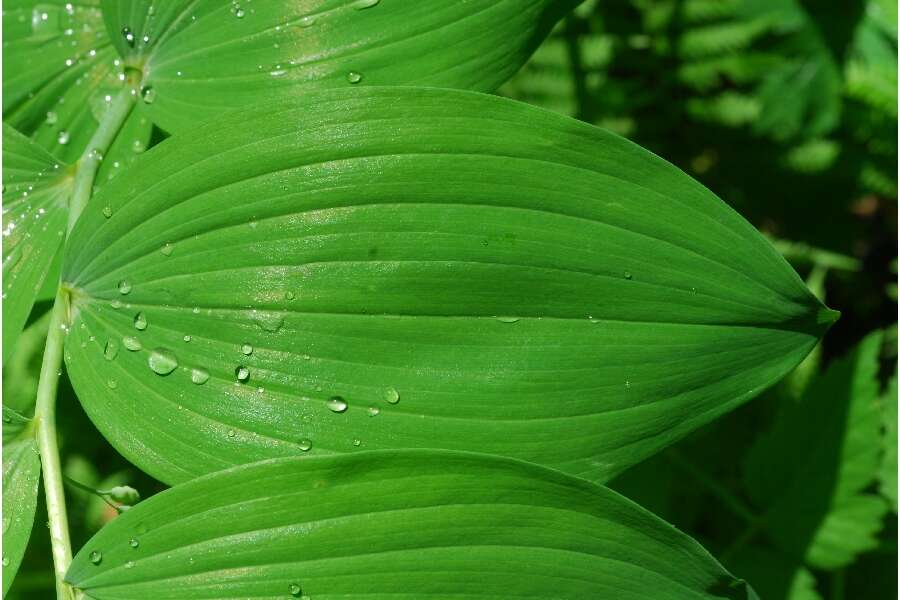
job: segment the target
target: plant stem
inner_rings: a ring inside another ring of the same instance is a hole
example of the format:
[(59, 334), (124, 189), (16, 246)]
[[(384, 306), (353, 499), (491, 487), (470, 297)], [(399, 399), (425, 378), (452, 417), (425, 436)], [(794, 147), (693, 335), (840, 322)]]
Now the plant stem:
[[(41, 460), (58, 600), (72, 600), (75, 591), (64, 581), (72, 556), (56, 427), (56, 400), (59, 377), (61, 373), (65, 337), (71, 322), (69, 294), (59, 285), (51, 315), (39, 380), (35, 410), (36, 438)], [(108, 150), (135, 103), (137, 93), (130, 79), (127, 86), (116, 96), (101, 121), (78, 163), (70, 205), (67, 234), (71, 232), (74, 225), (90, 198), (95, 177), (104, 153)]]

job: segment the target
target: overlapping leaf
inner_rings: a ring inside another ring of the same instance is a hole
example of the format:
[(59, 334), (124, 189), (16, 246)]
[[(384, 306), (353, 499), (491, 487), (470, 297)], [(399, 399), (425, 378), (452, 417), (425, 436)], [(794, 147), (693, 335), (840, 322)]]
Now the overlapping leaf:
[(66, 578), (90, 598), (115, 600), (246, 597), (263, 598), (453, 598), (477, 600), (517, 598), (640, 598), (669, 599), (756, 598), (747, 585), (731, 576), (695, 542), (641, 508), (606, 488), (524, 463), (464, 453), (403, 451), (365, 453), (354, 456), (285, 458), (238, 467), (188, 482), (148, 499), (103, 528), (77, 555)]
[(86, 409), (106, 437), (137, 465), (164, 481), (175, 482), (234, 464), (299, 452), (328, 453), (395, 447), (435, 447), (511, 455), (603, 480), (754, 395), (798, 363), (833, 319), (768, 243), (720, 200), (670, 165), (621, 138), (564, 117), (499, 98), (464, 92), (399, 88), (327, 92), (236, 113), (151, 150), (128, 177), (118, 177), (97, 196), (75, 229), (64, 277), (73, 295), (74, 324), (66, 346), (70, 376)]
[(800, 402), (787, 406), (771, 431), (758, 442), (747, 462), (747, 486), (757, 504), (767, 509), (766, 522), (771, 537), (785, 550), (819, 568), (836, 568), (850, 563), (856, 555), (877, 545), (877, 535), (887, 508), (883, 499), (865, 491), (875, 481), (879, 463), (879, 447), (873, 442), (878, 436), (880, 421), (877, 403), (879, 392), (877, 373), (881, 332), (868, 335), (849, 356), (832, 365), (825, 374), (813, 380)]
[(898, 499), (898, 482), (897, 478), (898, 466), (898, 399), (897, 376), (896, 371), (882, 397), (883, 425), (883, 456), (879, 476), (881, 494), (891, 502), (894, 512), (897, 513)]
[(40, 470), (40, 462), (34, 438), (28, 433), (30, 421), (4, 405), (3, 410), (3, 447), (2, 504), (3, 520), (2, 543), (3, 548), (2, 565), (3, 595), (5, 596), (18, 570), (30, 536), (34, 519)]
[(68, 199), (72, 186), (71, 173), (33, 142), (5, 123), (3, 129), (3, 230), (2, 250), (3, 256), (3, 356), (4, 363), (11, 354), (52, 263), (63, 242), (68, 214)]

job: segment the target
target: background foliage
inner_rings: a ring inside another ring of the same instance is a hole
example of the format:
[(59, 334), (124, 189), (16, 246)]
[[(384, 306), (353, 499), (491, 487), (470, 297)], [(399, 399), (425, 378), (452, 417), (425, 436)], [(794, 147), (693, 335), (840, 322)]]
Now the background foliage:
[[(896, 598), (896, 481), (879, 485), (879, 467), (888, 478), (896, 474), (896, 442), (897, 4), (878, 0), (820, 4), (790, 0), (632, 0), (585, 3), (560, 25), (521, 72), (501, 88), (501, 93), (609, 128), (658, 153), (703, 182), (770, 236), (808, 282), (842, 317), (814, 354), (777, 388), (616, 479), (612, 486), (698, 539), (731, 570), (752, 582), (761, 598), (800, 600), (830, 598)], [(882, 434), (888, 447), (880, 460), (872, 440)]]
[[(769, 235), (820, 295), (844, 314), (820, 349), (777, 388), (617, 478), (613, 487), (697, 539), (735, 573), (750, 580), (763, 599), (896, 598), (897, 531), (896, 472), (896, 315), (897, 7), (889, 0), (852, 1), (823, 5), (792, 0), (623, 0), (614, 2), (587, 2), (563, 22), (519, 74), (505, 84), (500, 93), (611, 129), (666, 158), (701, 181)], [(67, 476), (98, 488), (127, 483), (149, 496), (165, 487), (128, 465), (93, 428), (64, 378), (59, 405), (62, 448)], [(45, 304), (37, 308), (2, 379), (5, 405), (26, 409), (34, 395), (47, 321)], [(52, 595), (53, 584), (47, 531), (36, 525), (23, 565), (8, 598), (32, 598)], [(69, 515), (76, 549), (115, 515), (115, 510), (94, 496), (69, 488)], [(165, 137), (155, 130), (149, 144)]]

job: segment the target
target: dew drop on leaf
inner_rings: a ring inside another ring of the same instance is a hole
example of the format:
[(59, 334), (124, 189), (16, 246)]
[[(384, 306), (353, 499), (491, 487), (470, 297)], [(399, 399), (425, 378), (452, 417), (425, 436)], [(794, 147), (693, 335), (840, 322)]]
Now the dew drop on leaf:
[(358, 84), (362, 79), (362, 74), (354, 71), (350, 71), (346, 77), (347, 81), (352, 84)]
[(114, 360), (118, 354), (119, 348), (118, 343), (114, 340), (107, 340), (104, 350), (104, 358), (109, 361)]
[(628, 280), (631, 280), (632, 278), (632, 273), (629, 271), (624, 271), (624, 278)]
[(342, 413), (346, 411), (348, 407), (348, 405), (344, 399), (340, 396), (333, 396), (329, 398), (326, 404), (329, 409), (333, 412), (338, 413)]
[(369, 417), (374, 417), (381, 413), (379, 408), (375, 406), (371, 406), (367, 409), (367, 413)]
[(291, 595), (295, 597), (299, 597), (302, 592), (301, 586), (295, 583), (293, 583), (289, 585), (289, 590)]
[(92, 551), (89, 555), (90, 562), (95, 565), (99, 565), (102, 560), (102, 553), (98, 551)]
[(52, 111), (48, 111), (46, 114), (46, 123), (51, 125), (55, 124), (58, 120), (58, 114)]
[(104, 217), (109, 218), (111, 217), (113, 213), (111, 207), (107, 206), (106, 206), (102, 209), (102, 213)]
[(136, 550), (139, 546), (139, 540), (136, 538), (131, 538), (129, 542), (130, 547)]
[(60, 145), (64, 145), (68, 144), (70, 137), (69, 133), (65, 130), (61, 130), (57, 136), (57, 141)]
[(210, 378), (210, 374), (205, 368), (196, 367), (191, 370), (191, 380), (194, 384), (201, 385), (207, 382)]
[(134, 319), (134, 327), (139, 330), (143, 331), (147, 329), (148, 324), (147, 320), (143, 312), (139, 312)]
[(130, 351), (134, 352), (142, 350), (142, 345), (140, 341), (136, 337), (130, 336), (125, 336), (122, 341), (125, 348)]
[(250, 373), (248, 368), (244, 366), (238, 366), (235, 370), (235, 375), (238, 381), (244, 382), (248, 380)]
[(121, 280), (118, 284), (118, 289), (119, 293), (125, 295), (129, 293), (132, 289), (131, 283), (126, 280)]
[(229, 429), (227, 432), (227, 436), (230, 437), (235, 437), (236, 433), (234, 429)]
[(8, 557), (7, 556), (3, 556), (2, 559), (2, 565), (3, 567), (7, 567), (8, 566), (10, 562)]
[(361, 440), (359, 439), (354, 439), (352, 443), (354, 447), (359, 447), (361, 444)]
[(126, 569), (130, 569), (134, 567), (135, 566), (135, 562), (131, 560), (129, 560), (124, 564), (124, 568)]
[(316, 20), (314, 16), (305, 16), (298, 21), (300, 27), (305, 28), (310, 27), (315, 24)]
[(400, 400), (400, 396), (398, 391), (394, 387), (389, 387), (385, 392), (384, 397), (387, 402), (391, 404), (397, 404)]
[(128, 46), (133, 47), (134, 44), (135, 37), (129, 26), (127, 26), (122, 28), (122, 35)]
[(191, 341), (192, 340), (192, 336), (187, 334), (183, 336), (183, 341), (187, 343)]
[(235, 6), (233, 10), (233, 12), (234, 16), (240, 19), (244, 17), (245, 15), (245, 11), (239, 6)]
[(160, 252), (164, 255), (166, 256), (170, 256), (174, 250), (174, 246), (170, 243), (166, 243), (160, 248)]
[(248, 343), (244, 343), (241, 347), (241, 352), (245, 355), (250, 356), (253, 352), (253, 347), (252, 345)]
[(301, 451), (306, 452), (310, 450), (312, 446), (312, 442), (311, 441), (307, 439), (302, 439), (298, 444), (298, 446)]
[(156, 92), (154, 88), (149, 86), (144, 86), (141, 91), (141, 98), (145, 104), (152, 104), (156, 97)]
[(111, 389), (116, 389), (118, 386), (117, 381), (113, 379), (109, 379), (107, 382), (107, 386)]
[(174, 371), (178, 364), (175, 354), (170, 350), (161, 347), (153, 350), (148, 357), (148, 364), (153, 371), (160, 375), (167, 375)]
[(379, 4), (380, 0), (357, 0), (353, 6), (358, 10), (362, 10), (373, 7)]
[(252, 322), (265, 331), (272, 333), (279, 331), (284, 323), (284, 317), (280, 314), (253, 310), (251, 316)]

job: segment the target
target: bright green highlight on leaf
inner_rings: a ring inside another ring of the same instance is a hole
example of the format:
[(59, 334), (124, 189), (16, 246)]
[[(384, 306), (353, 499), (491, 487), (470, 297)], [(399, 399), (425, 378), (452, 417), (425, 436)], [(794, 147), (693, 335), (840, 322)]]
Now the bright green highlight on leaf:
[(284, 458), (238, 467), (183, 484), (144, 501), (112, 522), (87, 543), (75, 558), (66, 578), (90, 598), (118, 600), (233, 597), (284, 598), (303, 594), (316, 599), (366, 597), (375, 600), (399, 597), (476, 599), (549, 598), (580, 600), (587, 598), (678, 600), (723, 598), (754, 599), (753, 591), (725, 571), (698, 544), (648, 512), (606, 488), (526, 463), (463, 453), (422, 451), (364, 452), (353, 456)]
[[(132, 461), (163, 481), (174, 482), (239, 463), (297, 453), (310, 443), (314, 454), (401, 447), (434, 447), (515, 456), (602, 481), (760, 392), (801, 361), (833, 319), (771, 246), (751, 226), (703, 187), (652, 154), (607, 132), (515, 102), (468, 92), (353, 88), (244, 110), (164, 143), (99, 193), (75, 229), (64, 279), (74, 291), (75, 322), (67, 342), (69, 372), (81, 400), (99, 429)], [(104, 359), (105, 343), (137, 336), (143, 349)], [(166, 374), (147, 365), (152, 352), (161, 347), (177, 358), (177, 368)], [(190, 379), (195, 368), (208, 370), (210, 380), (198, 386)], [(344, 411), (328, 410), (334, 395), (348, 403)], [(132, 288), (124, 297), (117, 286), (125, 279)]]
[(53, 260), (63, 243), (68, 214), (68, 198), (72, 188), (72, 177), (70, 172), (34, 142), (4, 123), (3, 128), (3, 217), (2, 221), (3, 287), (3, 363), (14, 351), (16, 341), (24, 326)]
[(29, 420), (4, 405), (2, 418), (3, 440), (2, 511), (3, 517), (2, 546), (3, 550), (2, 559), (3, 596), (5, 596), (17, 572), (30, 537), (35, 514), (38, 486), (40, 475), (40, 462), (35, 441), (31, 433)]

